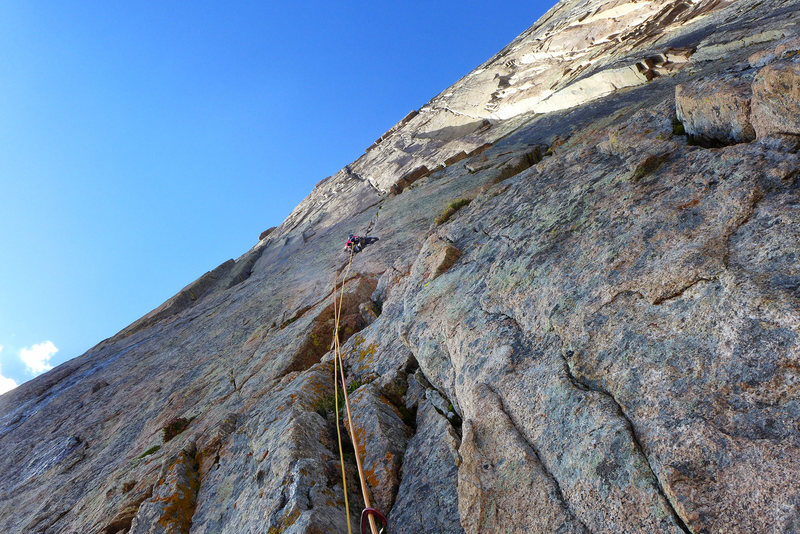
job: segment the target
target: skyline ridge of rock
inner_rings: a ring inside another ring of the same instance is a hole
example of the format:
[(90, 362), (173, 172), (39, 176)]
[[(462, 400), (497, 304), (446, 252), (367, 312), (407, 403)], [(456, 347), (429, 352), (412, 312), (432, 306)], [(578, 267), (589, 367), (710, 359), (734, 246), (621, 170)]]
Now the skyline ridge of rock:
[[(341, 247), (350, 232), (381, 237), (354, 258), (345, 284), (340, 334), (359, 441), (372, 499), (388, 516), (392, 533), (587, 532), (800, 533), (800, 183), (800, 0), (563, 0), (493, 57), (393, 126), (356, 160), (320, 182), (280, 225), (262, 233), (255, 247), (209, 271), (152, 311), (82, 355), (0, 397), (0, 531), (46, 534), (317, 533), (347, 531), (336, 438), (330, 343), (335, 328), (332, 295), (349, 259)], [(352, 526), (356, 529), (362, 505), (350, 442), (345, 450)]]

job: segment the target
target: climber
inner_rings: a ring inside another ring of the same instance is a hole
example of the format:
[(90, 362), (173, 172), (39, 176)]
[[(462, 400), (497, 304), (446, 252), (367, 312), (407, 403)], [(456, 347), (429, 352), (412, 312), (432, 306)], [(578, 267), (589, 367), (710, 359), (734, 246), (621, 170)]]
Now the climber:
[(374, 243), (378, 241), (378, 237), (363, 236), (359, 236), (351, 234), (345, 246), (344, 251), (348, 253), (357, 253), (361, 251), (366, 246), (370, 244)]

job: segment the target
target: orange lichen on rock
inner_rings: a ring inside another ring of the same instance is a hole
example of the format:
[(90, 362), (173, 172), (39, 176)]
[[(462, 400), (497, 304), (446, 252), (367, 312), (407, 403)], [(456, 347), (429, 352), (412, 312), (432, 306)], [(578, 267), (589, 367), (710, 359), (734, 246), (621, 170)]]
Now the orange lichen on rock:
[(141, 525), (152, 525), (157, 524), (170, 534), (188, 534), (191, 528), (197, 502), (197, 496), (200, 485), (200, 476), (198, 470), (198, 455), (196, 447), (192, 444), (165, 463), (152, 492), (152, 497), (142, 502), (130, 527), (130, 532), (138, 532)]

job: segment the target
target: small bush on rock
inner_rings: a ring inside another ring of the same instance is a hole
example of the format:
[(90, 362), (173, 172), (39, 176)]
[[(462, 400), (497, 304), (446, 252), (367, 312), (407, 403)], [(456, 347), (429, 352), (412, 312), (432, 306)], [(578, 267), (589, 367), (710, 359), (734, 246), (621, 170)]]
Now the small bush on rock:
[(464, 198), (461, 198), (451, 201), (439, 217), (437, 217), (435, 221), (437, 225), (443, 224), (448, 220), (459, 210), (470, 203), (471, 199)]
[[(333, 413), (337, 404), (337, 399), (333, 394), (329, 394), (318, 399), (313, 406), (314, 410), (323, 417), (327, 417), (327, 413)], [(341, 389), (338, 390), (338, 404), (340, 411), (344, 403), (344, 395)]]
[(171, 420), (162, 430), (164, 443), (169, 441), (184, 431), (188, 426), (193, 418), (189, 419), (179, 417)]

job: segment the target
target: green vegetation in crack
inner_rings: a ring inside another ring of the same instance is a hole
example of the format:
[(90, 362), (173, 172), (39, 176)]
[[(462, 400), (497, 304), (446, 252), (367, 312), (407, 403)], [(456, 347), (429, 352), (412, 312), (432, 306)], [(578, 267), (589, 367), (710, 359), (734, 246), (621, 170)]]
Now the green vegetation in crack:
[(668, 154), (662, 154), (658, 155), (650, 155), (640, 162), (635, 168), (631, 176), (631, 181), (635, 183), (639, 181), (643, 178), (657, 170), (669, 156)]
[(156, 445), (151, 447), (138, 456), (137, 459), (141, 459), (152, 454), (153, 454), (159, 450), (160, 450), (161, 446), (160, 445)]
[(437, 225), (441, 225), (448, 221), (452, 216), (462, 208), (468, 205), (471, 201), (471, 199), (465, 198), (458, 198), (458, 199), (451, 201), (439, 217), (437, 217), (435, 221)]

